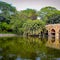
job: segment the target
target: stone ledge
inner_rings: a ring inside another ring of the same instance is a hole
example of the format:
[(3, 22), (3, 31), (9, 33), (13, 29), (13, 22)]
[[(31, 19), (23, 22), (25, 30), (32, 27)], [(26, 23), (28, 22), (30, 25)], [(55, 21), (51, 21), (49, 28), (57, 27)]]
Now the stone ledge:
[(16, 34), (0, 34), (0, 37), (11, 37), (18, 36)]

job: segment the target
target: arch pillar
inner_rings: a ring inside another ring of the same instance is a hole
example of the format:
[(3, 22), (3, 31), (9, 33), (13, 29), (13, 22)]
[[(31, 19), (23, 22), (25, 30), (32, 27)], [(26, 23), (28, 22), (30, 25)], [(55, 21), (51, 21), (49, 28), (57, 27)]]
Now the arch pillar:
[(59, 40), (59, 29), (56, 29), (55, 35), (55, 39), (54, 46), (57, 48), (59, 48), (60, 45)]
[(59, 31), (60, 30), (56, 29), (55, 34), (55, 43), (58, 44), (59, 42)]
[(55, 33), (55, 40), (59, 40), (59, 30), (56, 30)]
[(51, 30), (48, 30), (48, 43), (51, 44), (52, 43), (51, 40), (52, 39), (51, 34)]

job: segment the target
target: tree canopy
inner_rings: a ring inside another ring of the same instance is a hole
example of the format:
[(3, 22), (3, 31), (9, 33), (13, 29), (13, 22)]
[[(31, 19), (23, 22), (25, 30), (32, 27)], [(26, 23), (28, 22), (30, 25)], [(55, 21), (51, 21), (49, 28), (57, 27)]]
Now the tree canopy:
[[(5, 31), (10, 30), (11, 26), (10, 25), (11, 18), (10, 17), (16, 13), (16, 8), (10, 4), (9, 4), (5, 2), (0, 1), (0, 31)], [(7, 27), (10, 26), (9, 28)], [(8, 29), (7, 30), (7, 28), (8, 28)]]
[(24, 18), (33, 19), (31, 20), (36, 20), (37, 18), (37, 11), (33, 9), (28, 9), (20, 11), (20, 16), (23, 16)]
[[(43, 31), (45, 27), (46, 24), (51, 24), (60, 23), (60, 11), (55, 8), (56, 7), (52, 7), (50, 6), (41, 8), (41, 10), (39, 11), (34, 10), (36, 9), (29, 9), (18, 11), (17, 11), (15, 7), (10, 4), (9, 4), (5, 2), (1, 2), (0, 0), (0, 32), (10, 32), (20, 34), (25, 34), (29, 33), (30, 34), (38, 34), (42, 32), (40, 31)], [(37, 19), (37, 18), (39, 15), (40, 19)]]
[(17, 11), (16, 10), (16, 8), (10, 4), (9, 4), (5, 2), (0, 1), (0, 11), (4, 12), (5, 11), (9, 11), (9, 13)]
[(11, 15), (14, 14), (15, 14), (16, 10), (16, 8), (10, 4), (9, 4), (5, 2), (1, 2), (0, 0), (0, 15), (1, 19), (2, 17), (6, 19), (7, 20), (9, 20)]
[[(59, 19), (58, 15), (60, 15), (60, 11), (58, 10), (54, 7), (53, 7), (47, 6), (49, 7), (45, 7), (40, 10), (39, 13), (40, 18), (46, 22), (46, 24), (48, 24), (59, 23)], [(55, 22), (55, 20), (56, 20), (56, 21)], [(53, 22), (52, 23), (52, 21), (53, 21)], [(57, 21), (58, 21), (58, 22), (57, 23)]]

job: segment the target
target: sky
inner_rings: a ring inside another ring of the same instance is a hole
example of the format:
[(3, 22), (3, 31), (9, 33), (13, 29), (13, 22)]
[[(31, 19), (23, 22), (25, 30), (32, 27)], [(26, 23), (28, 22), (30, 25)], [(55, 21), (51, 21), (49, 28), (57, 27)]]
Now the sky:
[(21, 10), (23, 10), (29, 8), (37, 10), (39, 10), (44, 7), (49, 6), (51, 6), (57, 8), (59, 11), (60, 9), (60, 0), (0, 0), (1, 1), (6, 2), (13, 5), (14, 6), (15, 6), (18, 11)]

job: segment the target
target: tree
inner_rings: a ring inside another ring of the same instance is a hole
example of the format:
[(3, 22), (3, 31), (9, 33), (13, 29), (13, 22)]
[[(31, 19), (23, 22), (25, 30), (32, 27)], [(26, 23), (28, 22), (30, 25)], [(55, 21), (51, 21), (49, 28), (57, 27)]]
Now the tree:
[(11, 16), (16, 14), (16, 8), (10, 4), (9, 4), (5, 2), (0, 1), (0, 30), (7, 30), (5, 31), (11, 30), (11, 22), (10, 24), (11, 20)]
[(53, 24), (60, 23), (60, 11), (56, 11), (56, 12), (48, 17), (47, 24)]
[(10, 20), (10, 16), (16, 13), (16, 8), (10, 4), (9, 4), (5, 2), (1, 2), (0, 0), (0, 12), (1, 10), (0, 16), (4, 17), (6, 20)]
[(24, 32), (32, 35), (40, 33), (44, 27), (45, 23), (41, 20), (27, 20), (27, 22), (23, 24)]
[(27, 17), (27, 19), (36, 20), (37, 18), (37, 14), (36, 10), (32, 9), (28, 9), (20, 11), (20, 17), (24, 18), (23, 17), (26, 19)]
[(16, 8), (10, 4), (9, 4), (5, 2), (0, 1), (0, 11), (4, 13), (6, 12), (11, 14), (15, 12), (16, 10)]
[(40, 18), (46, 22), (48, 19), (49, 21), (49, 17), (54, 14), (55, 14), (56, 11), (58, 11), (56, 8), (48, 6), (49, 7), (45, 7), (41, 9), (38, 13), (39, 13)]

